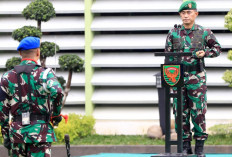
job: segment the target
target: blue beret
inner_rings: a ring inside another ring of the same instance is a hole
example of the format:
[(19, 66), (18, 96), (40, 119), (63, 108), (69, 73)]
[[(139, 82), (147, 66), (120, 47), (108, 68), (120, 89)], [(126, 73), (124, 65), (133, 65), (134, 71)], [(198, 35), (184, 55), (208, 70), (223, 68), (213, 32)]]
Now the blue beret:
[(40, 47), (40, 38), (36, 37), (33, 37), (29, 36), (31, 37), (26, 37), (20, 41), (20, 43), (18, 47), (17, 46), (17, 51), (24, 50), (26, 50), (38, 48)]

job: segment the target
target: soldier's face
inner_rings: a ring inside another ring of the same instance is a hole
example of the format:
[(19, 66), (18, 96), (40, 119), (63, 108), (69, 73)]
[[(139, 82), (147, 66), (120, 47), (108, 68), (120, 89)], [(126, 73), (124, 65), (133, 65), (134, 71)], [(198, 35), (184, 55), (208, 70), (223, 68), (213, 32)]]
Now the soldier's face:
[(184, 25), (192, 25), (195, 21), (196, 17), (198, 16), (198, 12), (194, 10), (184, 10), (179, 13)]

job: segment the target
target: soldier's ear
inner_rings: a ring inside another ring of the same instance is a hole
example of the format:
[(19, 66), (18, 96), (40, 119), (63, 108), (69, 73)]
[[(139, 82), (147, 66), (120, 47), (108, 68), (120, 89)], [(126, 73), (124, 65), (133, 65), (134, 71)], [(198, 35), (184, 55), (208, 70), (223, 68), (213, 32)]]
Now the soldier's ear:
[(21, 57), (22, 55), (21, 51), (20, 50), (19, 53)]
[(39, 58), (40, 54), (40, 48), (37, 48), (37, 51), (36, 56), (38, 56)]

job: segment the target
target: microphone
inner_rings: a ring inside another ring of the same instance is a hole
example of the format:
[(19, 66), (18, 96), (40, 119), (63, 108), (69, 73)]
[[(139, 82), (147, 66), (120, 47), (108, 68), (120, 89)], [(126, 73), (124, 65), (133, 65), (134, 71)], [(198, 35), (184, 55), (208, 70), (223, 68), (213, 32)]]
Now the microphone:
[(68, 134), (66, 134), (65, 137), (65, 143), (69, 143), (70, 139)]
[(70, 157), (70, 143), (69, 145), (70, 139), (68, 134), (66, 134), (64, 138), (65, 140), (67, 153), (67, 157)]

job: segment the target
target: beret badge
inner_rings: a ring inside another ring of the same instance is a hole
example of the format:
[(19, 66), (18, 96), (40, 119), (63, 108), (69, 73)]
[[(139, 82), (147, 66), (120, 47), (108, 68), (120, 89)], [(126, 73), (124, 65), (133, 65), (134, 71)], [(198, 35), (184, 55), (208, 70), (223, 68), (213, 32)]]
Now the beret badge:
[(192, 7), (192, 4), (190, 3), (189, 2), (188, 6), (191, 10)]

